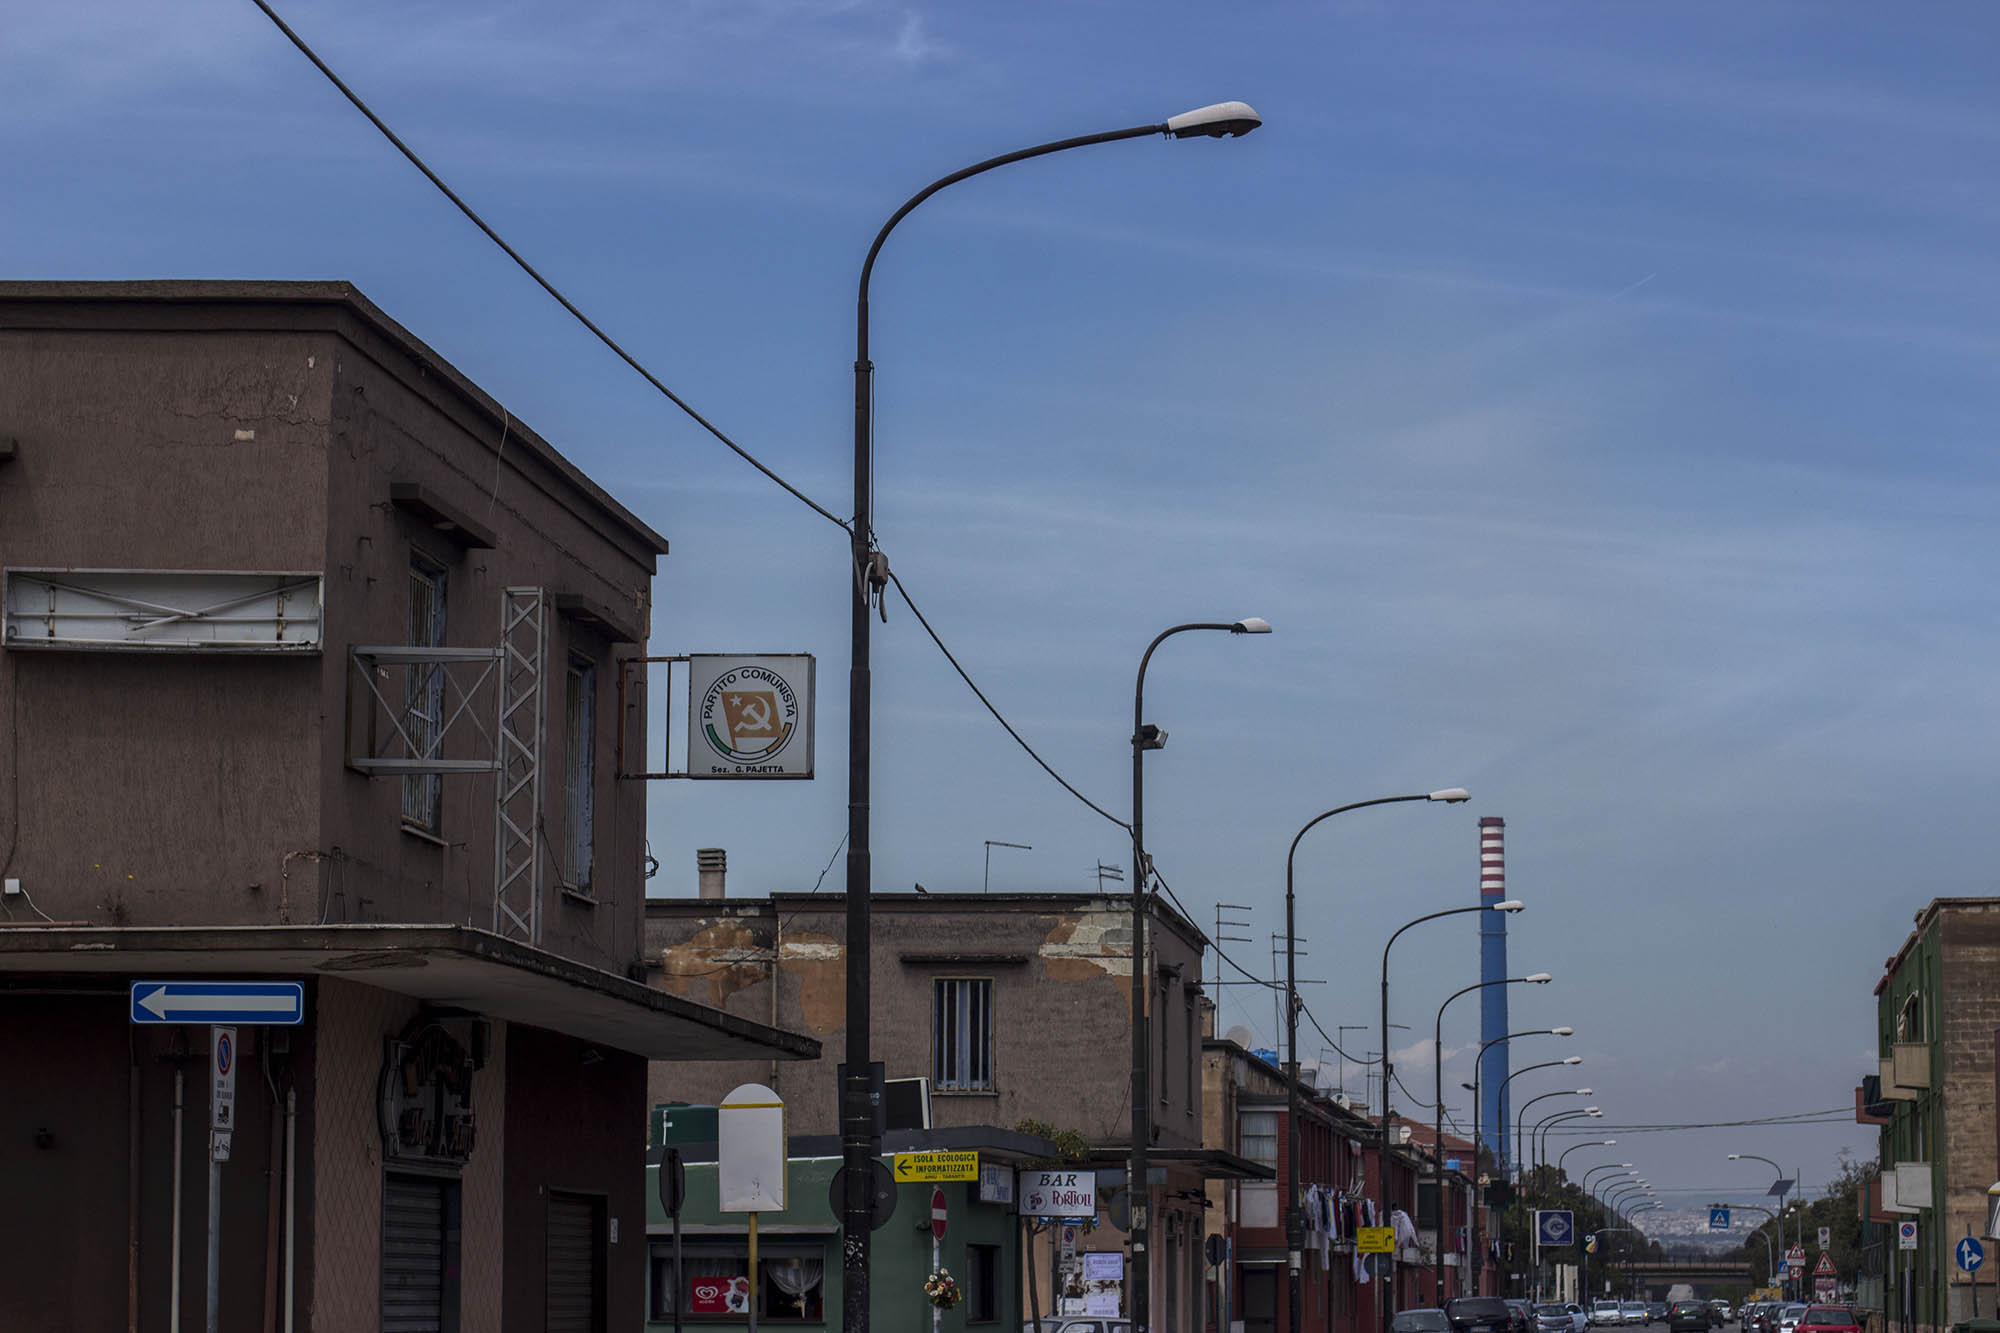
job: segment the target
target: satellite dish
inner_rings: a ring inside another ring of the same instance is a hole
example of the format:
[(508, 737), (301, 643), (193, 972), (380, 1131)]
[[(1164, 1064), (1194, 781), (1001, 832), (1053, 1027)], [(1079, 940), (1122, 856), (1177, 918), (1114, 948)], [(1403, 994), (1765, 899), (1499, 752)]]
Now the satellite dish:
[(1247, 1049), (1253, 1045), (1254, 1039), (1252, 1032), (1248, 1027), (1240, 1024), (1230, 1027), (1225, 1034), (1225, 1040)]

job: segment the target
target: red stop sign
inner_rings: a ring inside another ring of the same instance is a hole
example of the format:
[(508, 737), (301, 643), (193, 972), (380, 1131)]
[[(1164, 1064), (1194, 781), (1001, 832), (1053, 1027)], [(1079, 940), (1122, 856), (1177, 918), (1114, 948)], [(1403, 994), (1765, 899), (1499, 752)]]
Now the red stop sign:
[(946, 1232), (947, 1212), (946, 1197), (942, 1189), (934, 1189), (931, 1199), (931, 1216), (930, 1229), (935, 1240), (942, 1241)]

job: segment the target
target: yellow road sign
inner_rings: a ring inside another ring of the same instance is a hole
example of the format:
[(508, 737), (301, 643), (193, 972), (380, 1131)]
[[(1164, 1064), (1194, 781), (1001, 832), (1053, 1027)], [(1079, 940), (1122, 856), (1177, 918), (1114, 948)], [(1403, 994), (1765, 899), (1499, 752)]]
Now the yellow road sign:
[(1394, 1249), (1394, 1230), (1389, 1227), (1362, 1227), (1357, 1229), (1357, 1251), (1361, 1253), (1392, 1253)]
[(975, 1181), (979, 1176), (977, 1151), (935, 1151), (930, 1152), (894, 1154), (893, 1175), (898, 1182)]

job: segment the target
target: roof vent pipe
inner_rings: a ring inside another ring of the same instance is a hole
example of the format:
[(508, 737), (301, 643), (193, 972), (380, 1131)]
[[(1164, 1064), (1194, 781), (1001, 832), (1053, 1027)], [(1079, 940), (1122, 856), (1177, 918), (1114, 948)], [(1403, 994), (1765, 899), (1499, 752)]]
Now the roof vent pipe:
[(726, 850), (719, 848), (697, 848), (698, 897), (703, 900), (720, 900), (725, 898), (725, 879), (727, 863)]

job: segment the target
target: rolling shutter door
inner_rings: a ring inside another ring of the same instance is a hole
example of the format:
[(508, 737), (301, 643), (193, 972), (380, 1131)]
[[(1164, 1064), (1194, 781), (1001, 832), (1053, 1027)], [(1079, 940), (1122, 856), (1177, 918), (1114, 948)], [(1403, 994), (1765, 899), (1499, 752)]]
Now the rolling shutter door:
[(381, 1270), (381, 1333), (438, 1333), (443, 1327), (445, 1248), (445, 1181), (391, 1174), (385, 1178)]
[(549, 1192), (547, 1247), (547, 1333), (603, 1333), (604, 1287), (601, 1260), (599, 1206), (596, 1198)]

